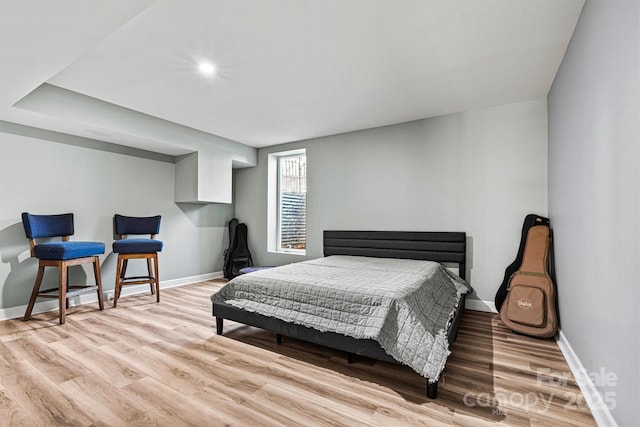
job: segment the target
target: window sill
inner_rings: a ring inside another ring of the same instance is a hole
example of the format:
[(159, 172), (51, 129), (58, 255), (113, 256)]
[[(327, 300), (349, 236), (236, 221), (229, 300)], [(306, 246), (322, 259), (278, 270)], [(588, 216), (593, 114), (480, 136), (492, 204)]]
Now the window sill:
[(294, 255), (305, 256), (307, 251), (303, 250), (270, 250), (267, 252), (272, 253), (279, 254)]

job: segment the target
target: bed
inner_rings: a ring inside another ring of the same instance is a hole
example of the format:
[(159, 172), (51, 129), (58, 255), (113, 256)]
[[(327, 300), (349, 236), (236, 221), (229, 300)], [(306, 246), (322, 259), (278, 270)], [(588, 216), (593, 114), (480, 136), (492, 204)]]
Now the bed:
[[(216, 319), (217, 335), (223, 335), (224, 318), (275, 332), (279, 344), (283, 335), (345, 351), (351, 364), (354, 355), (407, 365), (426, 378), (427, 397), (436, 398), (438, 379), (457, 333), (459, 319), (464, 307), (465, 295), (472, 288), (464, 281), (466, 266), (466, 236), (464, 232), (345, 231), (324, 231), (323, 240), (325, 257), (243, 275), (229, 282), (212, 297), (212, 312)], [(442, 265), (457, 264), (458, 277)], [(426, 277), (430, 279), (430, 286), (421, 286)], [(281, 304), (281, 296), (288, 301)]]

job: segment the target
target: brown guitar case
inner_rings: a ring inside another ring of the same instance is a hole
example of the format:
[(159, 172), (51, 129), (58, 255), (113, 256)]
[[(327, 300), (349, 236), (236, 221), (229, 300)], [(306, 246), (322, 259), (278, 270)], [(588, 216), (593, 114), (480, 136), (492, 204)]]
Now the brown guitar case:
[(503, 323), (511, 329), (517, 332), (535, 337), (546, 338), (553, 337), (558, 331), (558, 320), (556, 304), (556, 290), (548, 270), (551, 241), (551, 229), (546, 225), (535, 225), (528, 230), (521, 266), (510, 278), (506, 298), (500, 310), (500, 316)]

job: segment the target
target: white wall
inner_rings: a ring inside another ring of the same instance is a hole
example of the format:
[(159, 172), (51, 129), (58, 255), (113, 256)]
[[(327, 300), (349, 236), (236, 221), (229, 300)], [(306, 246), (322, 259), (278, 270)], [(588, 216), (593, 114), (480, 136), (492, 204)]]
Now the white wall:
[(615, 374), (617, 379), (607, 385), (595, 380), (598, 390), (612, 407), (612, 414), (619, 425), (640, 426), (640, 319), (638, 306), (640, 302), (640, 88), (640, 3), (629, 0), (587, 1), (572, 40), (549, 95), (549, 200), (551, 220), (555, 230), (556, 265), (562, 330), (587, 372)]
[(502, 279), (505, 267), (513, 261), (517, 252), (524, 215), (530, 213), (547, 214), (547, 120), (546, 99), (496, 107), (261, 149), (258, 153), (258, 167), (234, 171), (234, 200), (236, 216), (248, 225), (250, 249), (257, 264), (276, 265), (304, 259), (299, 256), (267, 253), (267, 154), (274, 152), (306, 147), (308, 169), (307, 220), (308, 258), (322, 256), (322, 230), (330, 229), (442, 231), (465, 231), (470, 239), (469, 278), (480, 299), (492, 301)]
[[(112, 218), (115, 213), (137, 216), (162, 214), (161, 232), (158, 237), (165, 245), (159, 260), (161, 282), (214, 272), (222, 270), (222, 253), (228, 242), (226, 224), (233, 214), (232, 205), (195, 205), (174, 203), (174, 163), (79, 147), (77, 138), (73, 138), (74, 146), (41, 139), (0, 132), (0, 181), (2, 185), (0, 208), (0, 310), (27, 304), (37, 270), (37, 261), (29, 258), (29, 246), (22, 227), (20, 215), (23, 210), (38, 214), (74, 212), (76, 235), (71, 240), (95, 240), (105, 242), (108, 251), (101, 257), (103, 286), (107, 290), (114, 289), (115, 257), (111, 252), (113, 237)], [(92, 271), (75, 268), (71, 275), (79, 280), (87, 273), (92, 281)], [(55, 269), (50, 269), (44, 279), (52, 285), (57, 279)]]

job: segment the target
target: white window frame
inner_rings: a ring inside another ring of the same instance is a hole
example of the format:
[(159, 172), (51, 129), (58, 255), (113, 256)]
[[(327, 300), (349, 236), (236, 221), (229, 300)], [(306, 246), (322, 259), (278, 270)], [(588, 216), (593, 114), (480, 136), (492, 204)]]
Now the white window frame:
[(280, 176), (279, 164), (281, 158), (302, 155), (306, 155), (306, 149), (298, 149), (281, 152), (268, 154), (268, 181), (267, 224), (267, 252), (280, 253), (299, 255), (306, 255), (306, 249), (285, 249), (281, 248), (281, 211), (280, 207), (281, 199), (279, 184)]

